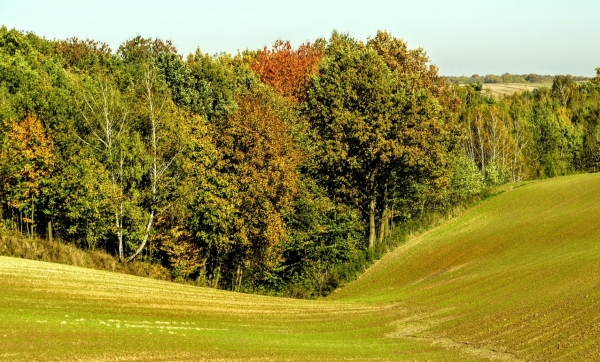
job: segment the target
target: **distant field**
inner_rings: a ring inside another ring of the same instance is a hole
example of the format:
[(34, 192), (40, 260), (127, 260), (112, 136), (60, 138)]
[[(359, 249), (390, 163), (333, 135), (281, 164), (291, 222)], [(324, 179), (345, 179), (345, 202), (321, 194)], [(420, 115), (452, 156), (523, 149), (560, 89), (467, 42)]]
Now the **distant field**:
[[(530, 92), (536, 89), (546, 87), (551, 87), (553, 83), (487, 83), (482, 85), (484, 93), (486, 93), (496, 97), (500, 97), (506, 95), (508, 95), (519, 92)], [(462, 83), (461, 86), (465, 86)]]
[(265, 360), (272, 361), (374, 361), (413, 360), (419, 361), (518, 360), (600, 360), (600, 173), (559, 178), (519, 185), (481, 203), (461, 216), (411, 240), (378, 262), (356, 281), (323, 300), (307, 301), (232, 293), (62, 265), (4, 257), (0, 257), (0, 361), (199, 361), (204, 360), (227, 361)]
[[(483, 84), (484, 91), (489, 92), (492, 96), (500, 97), (505, 95), (509, 95), (514, 93), (526, 91), (530, 92), (536, 89), (546, 87), (551, 88), (553, 83), (505, 83), (491, 84)], [(578, 83), (583, 83), (586, 81), (579, 81)]]
[(526, 83), (528, 84), (520, 83), (506, 83), (502, 84), (484, 84), (483, 87), (484, 91), (488, 91), (495, 96), (509, 95), (518, 92), (528, 91), (530, 92), (538, 88), (546, 87), (550, 87), (553, 85), (550, 83)]

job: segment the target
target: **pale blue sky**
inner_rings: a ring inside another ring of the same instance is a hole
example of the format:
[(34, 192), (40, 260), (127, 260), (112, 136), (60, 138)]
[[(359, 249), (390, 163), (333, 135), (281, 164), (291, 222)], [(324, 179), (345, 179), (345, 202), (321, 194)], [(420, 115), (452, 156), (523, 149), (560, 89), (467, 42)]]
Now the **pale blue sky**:
[(271, 45), (278, 37), (296, 44), (322, 37), (328, 38), (333, 30), (346, 32), (361, 40), (374, 35), (379, 28), (407, 41), (410, 48), (423, 47), (442, 75), (455, 75), (519, 73), (595, 75), (594, 69), (600, 66), (600, 19), (600, 1), (596, 0), (457, 0), (339, 1), (317, 0), (285, 1), (269, 0), (246, 1), (230, 0), (197, 1), (187, 0), (156, 1), (152, 0), (54, 0), (0, 0), (0, 25), (30, 31), (50, 39), (71, 37), (90, 38), (108, 43), (114, 51), (123, 41), (138, 35), (171, 39), (181, 54), (186, 55), (199, 47), (202, 51), (212, 54), (219, 52), (236, 53), (238, 49), (256, 49)]

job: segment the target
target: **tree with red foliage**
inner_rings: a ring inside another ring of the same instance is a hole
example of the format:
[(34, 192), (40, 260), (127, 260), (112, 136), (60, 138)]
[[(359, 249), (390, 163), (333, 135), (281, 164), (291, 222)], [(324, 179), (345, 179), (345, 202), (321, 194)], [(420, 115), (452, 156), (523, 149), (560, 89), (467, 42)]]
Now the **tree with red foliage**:
[(266, 46), (263, 51), (259, 52), (250, 67), (260, 76), (262, 82), (272, 87), (280, 94), (296, 103), (303, 102), (306, 96), (306, 91), (310, 84), (310, 76), (318, 72), (318, 63), (324, 55), (324, 44), (318, 40), (314, 45), (308, 42), (299, 46), (297, 49), (293, 49), (289, 41), (277, 40), (270, 51)]

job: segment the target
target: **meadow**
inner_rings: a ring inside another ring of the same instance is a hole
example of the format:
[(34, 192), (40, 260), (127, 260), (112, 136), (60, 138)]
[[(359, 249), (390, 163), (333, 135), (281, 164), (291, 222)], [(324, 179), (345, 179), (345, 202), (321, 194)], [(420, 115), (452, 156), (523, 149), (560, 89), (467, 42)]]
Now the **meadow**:
[(337, 361), (356, 360), (388, 361), (393, 360), (597, 360), (600, 356), (600, 287), (597, 276), (600, 272), (600, 174), (586, 174), (504, 186), (503, 192), (480, 203), (463, 214), (413, 238), (380, 260), (358, 279), (324, 299), (309, 301), (242, 294), (51, 263), (0, 256), (0, 361), (121, 361), (154, 360), (184, 361), (211, 360), (221, 361), (254, 360), (288, 361), (303, 360)]

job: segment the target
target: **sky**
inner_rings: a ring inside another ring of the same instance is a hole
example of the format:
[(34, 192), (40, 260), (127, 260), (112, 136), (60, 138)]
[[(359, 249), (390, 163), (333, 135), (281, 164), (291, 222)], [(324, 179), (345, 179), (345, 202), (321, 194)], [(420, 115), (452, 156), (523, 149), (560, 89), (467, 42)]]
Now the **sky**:
[(172, 0), (168, 1), (148, 0), (0, 0), (0, 23), (9, 28), (33, 32), (48, 39), (87, 38), (107, 43), (114, 51), (123, 42), (138, 35), (172, 41), (182, 55), (192, 54), (198, 47), (202, 52), (213, 54), (224, 52), (234, 54), (239, 50), (258, 49), (272, 45), (276, 39), (289, 40), (294, 46), (320, 38), (329, 38), (333, 30), (350, 34), (354, 38), (363, 40), (375, 36), (378, 30), (386, 30), (394, 36), (405, 40), (410, 48), (423, 48), (442, 75), (502, 74), (507, 72), (515, 74), (564, 74), (593, 76), (600, 65), (600, 19), (600, 1), (596, 0), (380, 0), (359, 1), (307, 0), (296, 1), (272, 0)]

